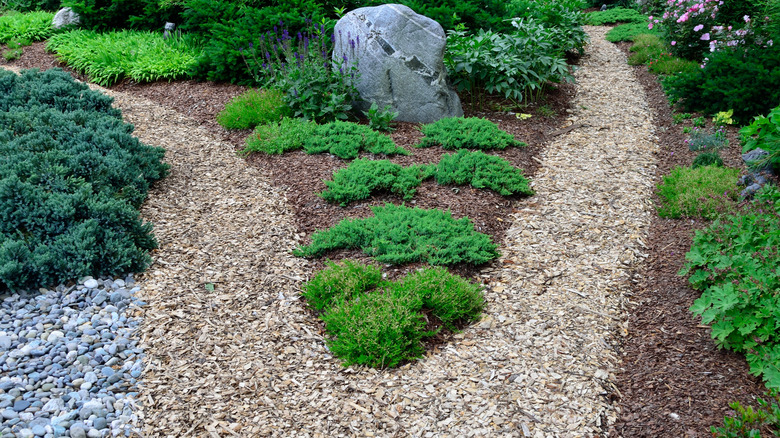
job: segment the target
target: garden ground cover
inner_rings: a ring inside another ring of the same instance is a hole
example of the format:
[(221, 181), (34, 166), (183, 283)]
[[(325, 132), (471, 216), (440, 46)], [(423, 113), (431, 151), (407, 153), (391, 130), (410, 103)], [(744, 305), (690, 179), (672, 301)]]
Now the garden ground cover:
[[(686, 233), (690, 231), (687, 223), (666, 223), (666, 228), (656, 218), (651, 222), (650, 237), (646, 242), (650, 248), (650, 269), (664, 286), (665, 300), (639, 294), (650, 291), (637, 289), (636, 293), (644, 299), (643, 304), (653, 306), (651, 310), (632, 316), (632, 332), (626, 343), (627, 356), (641, 358), (631, 370), (632, 375), (622, 382), (629, 385), (630, 391), (624, 390), (618, 378), (619, 388), (624, 397), (618, 401), (626, 413), (617, 425), (623, 430), (623, 436), (685, 436), (685, 432), (692, 431), (689, 436), (708, 436), (707, 429), (709, 425), (719, 423), (729, 401), (736, 399), (745, 400), (744, 396), (753, 393), (752, 388), (760, 392), (754, 380), (738, 370), (746, 367), (743, 358), (735, 355), (717, 351), (709, 338), (708, 331), (697, 327), (695, 321), (687, 311), (686, 300), (694, 295), (679, 297), (681, 290), (688, 291), (685, 279), (675, 277), (678, 268), (682, 263), (682, 256), (689, 246)], [(295, 314), (289, 321), (299, 329), (275, 325), (278, 321), (263, 320), (264, 313), (254, 317), (251, 312), (255, 298), (267, 303), (275, 299), (265, 288), (288, 290), (290, 281), (279, 276), (261, 259), (256, 262), (261, 271), (269, 275), (262, 283), (264, 293), (259, 297), (250, 297), (246, 288), (241, 288), (234, 298), (219, 294), (204, 296), (202, 285), (214, 277), (202, 276), (191, 292), (183, 291), (187, 298), (177, 304), (185, 308), (181, 322), (171, 319), (160, 325), (160, 330), (183, 330), (194, 323), (200, 331), (202, 348), (191, 357), (174, 360), (170, 358), (154, 363), (150, 376), (171, 382), (174, 376), (163, 374), (163, 367), (184, 366), (188, 360), (209, 360), (211, 356), (224, 357), (223, 361), (208, 362), (206, 369), (215, 372), (227, 363), (235, 364), (235, 357), (229, 355), (235, 350), (230, 347), (253, 341), (229, 331), (230, 327), (242, 330), (248, 330), (223, 319), (211, 321), (223, 331), (204, 323), (196, 323), (195, 316), (211, 307), (218, 306), (234, 306), (241, 309), (241, 319), (246, 313), (251, 327), (255, 327), (260, 335), (290, 340), (287, 336), (303, 335), (305, 340), (291, 347), (296, 348), (308, 339), (300, 327), (304, 324), (313, 324), (303, 315)], [(303, 154), (282, 159), (258, 162), (264, 172), (274, 171), (273, 180), (287, 188), (286, 193), (297, 213), (295, 220), (299, 223), (309, 223), (307, 235), (315, 228), (325, 227), (321, 223), (336, 222), (331, 213), (321, 211), (327, 204), (311, 204), (317, 197), (293, 198), (291, 194), (316, 191), (313, 187), (324, 178), (328, 178), (334, 169), (346, 165), (336, 159), (322, 157), (318, 160), (306, 162)], [(167, 106), (192, 115), (206, 114), (201, 121), (207, 126), (206, 119), (213, 121), (214, 116), (228, 99), (241, 91), (238, 87), (215, 86), (210, 84), (185, 83), (155, 84), (143, 87), (125, 83), (116, 88), (132, 93), (142, 94)], [(193, 421), (194, 430), (220, 428), (219, 421), (229, 425), (231, 417), (218, 417), (212, 422), (202, 419), (203, 415), (199, 415), (197, 405), (166, 405), (170, 400), (156, 400), (152, 407), (154, 411), (168, 409), (172, 411), (165, 420), (178, 418), (177, 422), (160, 424), (158, 432), (169, 426), (179, 427), (189, 421)], [(211, 396), (215, 404), (220, 404), (220, 399), (241, 400), (252, 396), (253, 391), (237, 389), (248, 374), (241, 372), (233, 379), (221, 380), (218, 385), (220, 397), (215, 397), (198, 378), (198, 374), (185, 376), (193, 391), (202, 396)], [(519, 139), (529, 142), (537, 155), (527, 155), (528, 166), (519, 165), (529, 174), (536, 168), (533, 157), (538, 155), (543, 146), (537, 141), (529, 141), (543, 136), (532, 130), (540, 129), (542, 133), (554, 131), (557, 121), (549, 121), (550, 125), (532, 128), (529, 132), (513, 131), (510, 126), (511, 118), (507, 117), (501, 127), (517, 134)], [(280, 379), (275, 383), (271, 380), (270, 387), (281, 391), (267, 392), (273, 403), (260, 403), (252, 407), (262, 414), (284, 406), (287, 388), (296, 384)], [(486, 214), (481, 222), (485, 228), (492, 227), (497, 237), (502, 236), (509, 224), (495, 220), (496, 214)], [(439, 201), (446, 206), (450, 202), (464, 209), (469, 208), (463, 193), (449, 195), (430, 191), (426, 198), (432, 198), (434, 194), (450, 198)], [(308, 172), (311, 166), (324, 168), (320, 176), (311, 178), (308, 189), (304, 183), (290, 182), (290, 175), (300, 176), (304, 172)], [(210, 269), (208, 261), (215, 253), (206, 250), (207, 255), (198, 255), (199, 264), (193, 264), (180, 270), (186, 275), (193, 275), (186, 270), (193, 269), (200, 272)], [(350, 390), (358, 392), (354, 399), (359, 408), (372, 403), (368, 387), (359, 386)], [(210, 171), (208, 165), (197, 165), (199, 160), (206, 160), (204, 164), (208, 164), (208, 157), (193, 154), (192, 161), (188, 162), (189, 172), (206, 173)], [(672, 161), (668, 165), (690, 163), (680, 156), (681, 148), (676, 148), (674, 156), (664, 157), (663, 152), (658, 155), (662, 169), (666, 161)], [(420, 136), (413, 128), (402, 126), (395, 138), (405, 139), (412, 144)], [(280, 303), (267, 304), (263, 312), (280, 309), (285, 305), (297, 305), (284, 300)], [(334, 411), (334, 416), (357, 413), (361, 410), (352, 406)], [(240, 138), (241, 134), (227, 134), (214, 127), (210, 128), (212, 135)], [(735, 373), (722, 374), (720, 378), (707, 373), (712, 369), (723, 370), (733, 369)], [(300, 218), (307, 210), (319, 218), (305, 222)], [(652, 105), (666, 102), (651, 93), (647, 95)], [(290, 363), (282, 359), (268, 356), (260, 358), (274, 363)], [(346, 215), (352, 217), (365, 216), (365, 213), (348, 211)], [(372, 206), (392, 199), (372, 198)], [(670, 145), (682, 144), (682, 139), (676, 142), (662, 135), (662, 141), (668, 139)], [(261, 177), (259, 195), (267, 194)], [(336, 380), (337, 385), (350, 385), (343, 377)], [(283, 422), (291, 427), (300, 425), (286, 418)], [(332, 393), (333, 389), (319, 388), (323, 395)], [(669, 413), (677, 413), (683, 421), (676, 421)], [(736, 160), (736, 155), (726, 153), (724, 158)], [(475, 193), (475, 198), (484, 198), (485, 192)], [(609, 397), (615, 402), (619, 398), (613, 392)], [(219, 204), (211, 208), (227, 208), (227, 204)], [(185, 235), (196, 233), (191, 229), (183, 230)], [(525, 416), (529, 425), (533, 426), (532, 417)], [(295, 266), (300, 260), (292, 259), (288, 262)], [(211, 337), (207, 330), (214, 330), (217, 336)], [(687, 354), (682, 355), (674, 348), (683, 349)], [(197, 306), (197, 310), (187, 309), (186, 305)], [(244, 277), (248, 282), (258, 274)], [(218, 291), (221, 286), (220, 281), (214, 280)], [(154, 279), (156, 275), (153, 268), (149, 278)], [(648, 368), (641, 368), (638, 364), (648, 363)], [(264, 221), (262, 224), (273, 228), (273, 224)], [(146, 132), (145, 135), (156, 136), (155, 132)], [(693, 393), (698, 394), (692, 401), (689, 397)], [(187, 184), (180, 178), (176, 184)], [(290, 171), (290, 165), (300, 166)], [(524, 418), (521, 412), (515, 415), (519, 418)], [(208, 116), (209, 108), (216, 109)], [(273, 233), (285, 231), (281, 227)], [(746, 377), (740, 381), (735, 375)], [(333, 428), (333, 432), (347, 431)], [(659, 375), (668, 379), (661, 382)], [(631, 349), (632, 342), (639, 343)], [(241, 143), (237, 140), (232, 143), (236, 145)], [(666, 333), (659, 331), (659, 325)], [(185, 206), (186, 202), (182, 201), (180, 205)], [(415, 429), (404, 428), (409, 432)], [(192, 407), (192, 413), (186, 411)], [(281, 411), (283, 417), (287, 411)], [(155, 421), (147, 417), (148, 422)], [(666, 255), (667, 251), (675, 254)], [(214, 102), (221, 99), (222, 103)]]

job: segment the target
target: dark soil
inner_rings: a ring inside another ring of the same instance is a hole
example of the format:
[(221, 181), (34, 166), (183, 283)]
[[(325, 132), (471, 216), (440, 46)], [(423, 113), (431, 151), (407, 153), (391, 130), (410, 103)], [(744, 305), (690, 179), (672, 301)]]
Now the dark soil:
[[(684, 262), (684, 254), (689, 249), (693, 230), (707, 226), (705, 221), (656, 219), (651, 224), (648, 244), (650, 256), (635, 274), (640, 280), (633, 287), (629, 334), (623, 342), (624, 365), (616, 383), (619, 391), (618, 403), (622, 411), (618, 423), (611, 428), (609, 436), (638, 437), (709, 437), (709, 426), (722, 424), (723, 416), (730, 413), (728, 403), (738, 400), (744, 404), (755, 404), (755, 397), (763, 394), (763, 384), (749, 374), (745, 360), (742, 356), (716, 349), (708, 328), (698, 324), (687, 309), (700, 294), (688, 287), (686, 279), (676, 275)], [(262, 169), (274, 184), (285, 187), (287, 197), (295, 212), (298, 227), (309, 237), (314, 230), (326, 228), (344, 218), (370, 216), (370, 206), (401, 201), (388, 193), (344, 208), (328, 204), (315, 195), (326, 188), (322, 182), (347, 163), (335, 157), (294, 152), (280, 156), (251, 155), (248, 162)], [(215, 135), (241, 149), (249, 131), (226, 131), (215, 122), (215, 116), (229, 100), (246, 89), (235, 85), (179, 81), (171, 83), (137, 84), (124, 81), (111, 89), (145, 97), (194, 118)], [(522, 169), (531, 179), (538, 166), (536, 157), (562, 124), (574, 93), (573, 85), (564, 85), (549, 92), (546, 101), (516, 111), (535, 115), (532, 119), (521, 121), (509, 114), (494, 111), (479, 113), (467, 110), (467, 115), (486, 117), (530, 146), (495, 152)], [(427, 208), (450, 209), (456, 218), (468, 216), (478, 229), (500, 242), (510, 224), (511, 200), (487, 190), (476, 190), (469, 187), (443, 187), (429, 181), (421, 186), (411, 205)], [(635, 67), (635, 73), (645, 88), (653, 114), (661, 147), (658, 156), (658, 180), (675, 166), (690, 165), (695, 155), (683, 145), (682, 126), (690, 126), (690, 121), (679, 125), (672, 124), (671, 110), (656, 78), (643, 67)], [(396, 122), (392, 138), (414, 155), (391, 159), (403, 165), (434, 162), (444, 153), (440, 148), (418, 149), (412, 147), (421, 137), (416, 125)], [(43, 49), (42, 42), (26, 48), (22, 58), (9, 64), (24, 68), (64, 67)], [(727, 166), (741, 166), (736, 130), (730, 129), (731, 147), (721, 153)], [(368, 260), (357, 251), (341, 251), (328, 256), (333, 259), (347, 257)], [(478, 272), (474, 267), (462, 266), (453, 271), (473, 278)], [(402, 272), (389, 270), (388, 274), (394, 278)], [(543, 117), (549, 110), (555, 113), (553, 117)], [(489, 103), (495, 108), (503, 102), (494, 102)]]

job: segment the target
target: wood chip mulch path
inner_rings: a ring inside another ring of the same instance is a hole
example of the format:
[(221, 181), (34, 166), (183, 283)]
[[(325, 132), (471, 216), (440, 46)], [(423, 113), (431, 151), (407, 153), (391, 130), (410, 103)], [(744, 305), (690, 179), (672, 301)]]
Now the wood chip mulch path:
[[(142, 142), (166, 147), (172, 175), (155, 186), (141, 214), (154, 224), (160, 247), (153, 255), (155, 265), (139, 279), (146, 305), (141, 338), (148, 356), (141, 395), (144, 436), (459, 436), (543, 437), (616, 436), (706, 437), (709, 426), (720, 422), (730, 400), (752, 401), (762, 386), (747, 374), (743, 358), (716, 350), (707, 330), (699, 327), (686, 309), (696, 296), (676, 274), (697, 223), (661, 221), (653, 212), (653, 190), (659, 176), (676, 164), (687, 165), (693, 159), (682, 152), (679, 129), (672, 129), (668, 105), (654, 78), (640, 68), (627, 67), (624, 53), (602, 39), (607, 27), (587, 27), (592, 42), (577, 74), (576, 99), (572, 87), (560, 87), (547, 102), (559, 117), (534, 117), (529, 124), (518, 123), (513, 115), (470, 113), (490, 118), (530, 146), (498, 153), (532, 175), (536, 197), (504, 199), (486, 191), (423, 185), (414, 204), (428, 208), (450, 208), (456, 217), (470, 216), (481, 230), (504, 242), (501, 260), (481, 269), (459, 267), (456, 271), (487, 284), (488, 308), (484, 320), (431, 346), (425, 359), (391, 370), (344, 368), (326, 351), (319, 321), (298, 298), (301, 283), (323, 264), (292, 257), (289, 250), (308, 239), (312, 231), (347, 217), (367, 216), (370, 206), (400, 201), (384, 195), (344, 208), (330, 206), (314, 195), (333, 171), (347, 164), (334, 158), (293, 153), (280, 157), (238, 158), (234, 152), (249, 132), (227, 132), (214, 123), (214, 115), (244, 87), (187, 81), (138, 85), (125, 82), (108, 90)], [(18, 68), (60, 66), (38, 43), (11, 65)], [(408, 149), (420, 137), (414, 125), (399, 124), (393, 140)], [(436, 161), (443, 151), (433, 148), (392, 160), (404, 164)], [(728, 165), (739, 165), (737, 151), (725, 156)], [(356, 252), (341, 252), (331, 257), (361, 257)], [(387, 271), (392, 276), (415, 267)]]

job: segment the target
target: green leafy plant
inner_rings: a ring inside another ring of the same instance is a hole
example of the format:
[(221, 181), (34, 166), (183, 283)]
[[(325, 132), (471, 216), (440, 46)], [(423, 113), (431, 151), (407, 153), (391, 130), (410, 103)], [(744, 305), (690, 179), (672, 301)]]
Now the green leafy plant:
[(413, 197), (422, 181), (433, 176), (437, 167), (428, 165), (416, 165), (408, 167), (404, 167), (386, 160), (378, 160), (358, 159), (351, 162), (349, 166), (334, 173), (332, 181), (324, 181), (328, 189), (319, 195), (327, 201), (345, 206), (351, 202), (368, 198), (374, 193), (381, 191), (389, 191), (407, 200)]
[(138, 210), (153, 182), (165, 176), (169, 167), (161, 161), (165, 150), (144, 145), (132, 136), (133, 126), (123, 122), (119, 111), (111, 107), (112, 99), (91, 90), (84, 84), (75, 82), (69, 74), (54, 69), (44, 72), (24, 71), (20, 77), (8, 71), (0, 71), (0, 159), (0, 289), (33, 289), (87, 276), (119, 275), (144, 270), (151, 263), (147, 252), (156, 247), (150, 224), (142, 222)]
[(705, 130), (698, 127), (692, 129), (690, 137), (684, 141), (685, 143), (691, 151), (717, 151), (727, 147), (729, 142), (725, 132), (722, 127), (712, 131)]
[(720, 127), (734, 124), (735, 122), (732, 117), (733, 115), (733, 108), (732, 110), (719, 112), (714, 116), (712, 120), (713, 124)]
[(217, 116), (217, 122), (226, 129), (251, 129), (259, 125), (279, 121), (283, 118), (291, 115), (291, 110), (283, 101), (282, 92), (274, 89), (264, 90), (252, 89), (232, 99)]
[(769, 388), (780, 388), (780, 334), (776, 329), (780, 323), (780, 298), (777, 293), (780, 283), (780, 214), (780, 192), (773, 186), (767, 185), (756, 193), (755, 201), (741, 211), (718, 220), (705, 229), (696, 232), (691, 249), (686, 255), (687, 262), (680, 275), (690, 275), (689, 280), (693, 288), (702, 291), (701, 297), (695, 301), (690, 310), (702, 319), (702, 324), (712, 324), (712, 336), (718, 346), (746, 355), (752, 374), (762, 376)]
[(636, 36), (630, 50), (632, 53), (628, 58), (628, 63), (631, 65), (638, 65), (647, 64), (657, 59), (664, 53), (668, 53), (668, 49), (665, 43), (661, 40), (659, 36), (650, 34), (641, 34)]
[(460, 185), (469, 184), (476, 188), (487, 188), (505, 196), (518, 194), (523, 195), (533, 195), (534, 193), (530, 188), (521, 170), (513, 166), (503, 158), (485, 154), (479, 151), (473, 152), (461, 149), (458, 153), (444, 155), (437, 166), (436, 179), (439, 184), (455, 184)]
[(325, 153), (330, 153), (344, 159), (352, 159), (357, 157), (360, 151), (365, 151), (373, 154), (396, 155), (394, 154), (409, 155), (406, 150), (396, 145), (389, 136), (378, 133), (367, 126), (349, 122), (336, 121), (322, 125), (317, 125), (314, 129), (311, 136), (304, 140), (303, 146), (308, 154)]
[(689, 127), (690, 126), (685, 126), (684, 128), (683, 126), (682, 133), (684, 134), (688, 134), (692, 132), (693, 132), (693, 128)]
[(190, 77), (190, 71), (195, 64), (200, 52), (196, 41), (186, 37), (176, 36), (166, 39), (159, 33), (126, 30), (102, 33), (86, 30), (74, 30), (69, 32), (58, 34), (49, 39), (46, 46), (47, 50), (55, 52), (58, 58), (76, 70), (87, 74), (96, 84), (109, 86), (126, 77), (138, 82), (152, 82), (160, 80), (172, 80)]
[(659, 33), (655, 30), (649, 30), (646, 23), (644, 21), (640, 23), (628, 23), (617, 26), (612, 29), (605, 35), (605, 39), (610, 42), (633, 41), (640, 35), (658, 35)]
[(700, 217), (712, 219), (725, 212), (735, 207), (738, 196), (736, 184), (740, 169), (735, 169), (712, 166), (707, 166), (694, 169), (686, 167), (675, 167), (669, 175), (663, 177), (663, 181), (658, 185), (658, 193), (661, 203), (657, 210), (661, 217), (671, 218), (690, 217)]
[(31, 44), (29, 40), (12, 40), (7, 43), (7, 49), (3, 51), (3, 56), (7, 61), (11, 61), (20, 58), (23, 53), (23, 47), (29, 46)]
[(311, 307), (320, 311), (328, 333), (327, 344), (332, 353), (344, 360), (344, 366), (355, 364), (376, 367), (394, 367), (405, 361), (416, 359), (425, 352), (421, 341), (435, 334), (440, 330), (425, 331), (427, 315), (436, 318), (449, 330), (457, 331), (457, 324), (477, 320), (480, 316), (485, 302), (481, 286), (451, 274), (442, 268), (426, 268), (395, 282), (382, 281), (379, 268), (346, 260), (342, 264), (331, 263), (304, 286), (303, 295)]
[(616, 7), (605, 11), (596, 11), (585, 14), (585, 24), (595, 26), (600, 26), (619, 23), (644, 23), (646, 28), (647, 22), (647, 17), (634, 9), (629, 9), (620, 7)]
[(704, 117), (702, 116), (698, 117), (697, 117), (692, 120), (693, 126), (696, 127), (702, 128), (706, 126), (706, 121)]
[(462, 118), (455, 117), (441, 119), (436, 122), (421, 127), (421, 131), (425, 136), (417, 146), (421, 148), (440, 145), (445, 149), (461, 149), (465, 148), (476, 149), (504, 149), (509, 146), (523, 147), (528, 146), (524, 143), (516, 140), (509, 134), (501, 129), (494, 123), (488, 120), (480, 118)]
[(537, 114), (538, 114), (543, 117), (554, 117), (556, 114), (554, 110), (548, 105), (544, 104), (545, 105), (540, 105), (536, 110)]
[(743, 144), (743, 154), (758, 148), (768, 152), (770, 156), (758, 163), (747, 163), (751, 167), (763, 167), (763, 164), (770, 163), (776, 169), (780, 168), (780, 105), (770, 111), (768, 116), (757, 116), (751, 123), (740, 130), (741, 139)]
[(319, 257), (332, 250), (347, 248), (359, 248), (382, 263), (399, 264), (424, 261), (434, 265), (447, 265), (460, 263), (483, 264), (499, 256), (495, 246), (487, 235), (475, 231), (474, 226), (467, 218), (455, 220), (450, 213), (438, 210), (427, 210), (387, 204), (385, 206), (371, 208), (375, 216), (364, 219), (345, 219), (329, 229), (315, 232), (312, 237), (312, 244), (295, 249), (294, 254), (301, 257)]
[(314, 132), (317, 127), (316, 123), (301, 119), (284, 118), (279, 122), (274, 122), (257, 126), (253, 132), (246, 140), (245, 148), (241, 151), (244, 155), (254, 152), (260, 152), (268, 154), (280, 154), (302, 148), (304, 143)]
[(673, 121), (674, 124), (679, 124), (686, 120), (690, 119), (693, 115), (689, 113), (676, 113), (672, 115)]
[(0, 2), (0, 13), (2, 13), (4, 8), (8, 10), (19, 12), (50, 11), (48, 12), (57, 11), (60, 7), (60, 0), (4, 0)]
[(703, 152), (696, 156), (693, 162), (691, 167), (695, 169), (700, 167), (711, 166), (723, 167), (724, 164), (722, 159), (717, 152)]
[(718, 427), (712, 426), (711, 431), (713, 438), (760, 438), (763, 431), (767, 437), (770, 434), (777, 437), (780, 432), (780, 396), (777, 390), (772, 390), (766, 395), (767, 400), (757, 397), (758, 407), (757, 410), (750, 406), (744, 407), (738, 402), (734, 402), (728, 405), (736, 412), (734, 416), (726, 416), (724, 419), (724, 427)]
[(7, 43), (14, 40), (20, 40), (39, 41), (47, 38), (54, 34), (54, 30), (52, 27), (52, 22), (54, 14), (48, 12), (38, 11), (37, 12), (19, 13), (12, 12), (0, 15), (0, 44)]
[(699, 66), (696, 62), (677, 57), (670, 53), (661, 53), (651, 60), (648, 64), (649, 71), (655, 74), (667, 76), (674, 75), (687, 71), (693, 71), (699, 69)]
[(368, 111), (363, 114), (368, 118), (370, 127), (378, 131), (391, 132), (394, 130), (390, 125), (393, 120), (400, 114), (396, 111), (392, 111), (392, 107), (388, 105), (380, 112), (378, 106), (374, 101)]
[(80, 16), (80, 26), (89, 30), (104, 31), (119, 29), (130, 29), (155, 30), (162, 29), (166, 22), (181, 22), (178, 18), (179, 9), (161, 7), (159, 0), (62, 0), (62, 7), (69, 7)]

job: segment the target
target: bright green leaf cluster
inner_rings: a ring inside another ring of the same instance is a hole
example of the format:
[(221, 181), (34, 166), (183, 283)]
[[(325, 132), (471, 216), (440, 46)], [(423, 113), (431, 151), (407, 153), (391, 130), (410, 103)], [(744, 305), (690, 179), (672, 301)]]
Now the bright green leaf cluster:
[(469, 184), (476, 188), (488, 188), (504, 196), (519, 194), (524, 195), (533, 195), (534, 193), (530, 188), (521, 170), (513, 166), (506, 160), (500, 157), (488, 155), (480, 151), (473, 151), (461, 150), (457, 153), (444, 155), (441, 159), (436, 170), (436, 179), (438, 183), (443, 185), (448, 184), (464, 185)]
[(109, 86), (126, 77), (138, 82), (152, 82), (160, 80), (172, 80), (190, 77), (201, 51), (194, 39), (180, 36), (174, 36), (164, 40), (162, 33), (125, 30), (102, 33), (85, 30), (74, 30), (69, 32), (58, 34), (49, 39), (46, 46), (47, 50), (55, 52), (58, 58), (76, 70), (85, 73), (91, 80), (100, 85)]
[(343, 358), (345, 367), (354, 364), (376, 367), (394, 367), (404, 361), (416, 359), (424, 353), (423, 340), (438, 332), (425, 330), (426, 322), (422, 311), (426, 310), (451, 330), (456, 330), (456, 323), (478, 320), (484, 307), (484, 299), (482, 288), (441, 268), (427, 268), (394, 282), (382, 281), (380, 269), (347, 260), (341, 264), (331, 263), (303, 287), (303, 295), (312, 307), (321, 312), (329, 336), (327, 342), (329, 349), (338, 357)]
[(298, 118), (283, 118), (281, 121), (258, 125), (250, 136), (246, 139), (246, 145), (241, 153), (248, 154), (254, 152), (260, 152), (268, 154), (281, 154), (291, 151), (301, 149), (305, 141), (312, 136), (317, 127), (316, 123)]
[(658, 186), (658, 192), (661, 203), (657, 213), (662, 217), (670, 218), (691, 217), (699, 217), (712, 219), (736, 206), (738, 195), (736, 184), (740, 169), (711, 166), (694, 168), (684, 167), (675, 167), (669, 175), (663, 177), (663, 181)]
[(368, 198), (374, 193), (381, 191), (389, 191), (407, 200), (413, 197), (422, 181), (433, 176), (436, 167), (431, 165), (416, 165), (408, 167), (404, 167), (386, 160), (356, 159), (349, 166), (334, 173), (332, 181), (324, 181), (328, 189), (319, 195), (329, 203), (337, 203), (344, 207), (351, 202)]
[(147, 252), (157, 246), (149, 223), (142, 222), (137, 209), (145, 198), (151, 183), (165, 176), (168, 166), (161, 162), (165, 150), (144, 145), (132, 136), (133, 126), (123, 122), (118, 110), (111, 108), (112, 99), (94, 91), (60, 70), (51, 70), (44, 72), (26, 71), (20, 76), (0, 70), (0, 163), (0, 288), (18, 289), (48, 286), (85, 276), (117, 275), (144, 270), (150, 262)]
[(471, 118), (454, 117), (441, 119), (436, 122), (424, 126), (420, 129), (425, 136), (417, 146), (421, 148), (440, 145), (445, 149), (451, 150), (456, 149), (498, 149), (502, 150), (509, 146), (523, 147), (528, 145), (520, 141), (515, 140), (513, 136), (502, 130), (494, 123), (486, 119), (478, 118)]
[(637, 23), (628, 23), (617, 26), (606, 33), (605, 39), (611, 42), (630, 41), (634, 41), (637, 36), (650, 34), (651, 35), (658, 35), (659, 33), (657, 29), (649, 30), (646, 22), (641, 22)]
[(775, 169), (780, 169), (780, 105), (771, 110), (767, 116), (757, 116), (750, 125), (741, 128), (740, 133), (743, 144), (743, 153), (759, 148), (766, 151), (770, 154), (765, 160), (765, 162), (752, 163), (748, 163), (749, 166), (761, 168), (768, 163), (772, 165)]
[(252, 129), (259, 125), (277, 122), (283, 118), (291, 115), (291, 109), (284, 103), (282, 93), (276, 89), (261, 90), (256, 88), (250, 90), (232, 99), (217, 116), (217, 122), (226, 129)]
[(0, 16), (0, 44), (4, 44), (14, 40), (40, 41), (45, 39), (54, 34), (54, 30), (52, 27), (53, 13), (38, 11), (39, 12), (17, 13), (7, 13)]
[(763, 377), (769, 387), (780, 388), (780, 332), (776, 331), (780, 324), (780, 297), (777, 292), (780, 287), (780, 193), (775, 187), (767, 186), (756, 194), (756, 200), (743, 212), (720, 219), (704, 230), (696, 232), (691, 249), (686, 255), (687, 262), (680, 275), (690, 274), (689, 280), (694, 288), (703, 292), (690, 309), (696, 315), (701, 317), (704, 324), (712, 324), (712, 335), (718, 346), (746, 354), (752, 373)]
[(642, 14), (638, 10), (618, 7), (603, 11), (596, 11), (585, 14), (585, 24), (595, 26), (601, 26), (609, 24), (622, 23), (643, 23), (647, 29), (648, 21), (648, 17)]
[(757, 397), (758, 408), (754, 409), (752, 406), (744, 407), (738, 402), (728, 404), (735, 412), (735, 416), (726, 416), (724, 419), (724, 427), (718, 427), (712, 426), (710, 430), (713, 438), (761, 438), (761, 430), (774, 432), (775, 437), (780, 429), (780, 395), (777, 390), (770, 390), (767, 395), (767, 400)]
[(476, 231), (473, 224), (466, 218), (455, 220), (450, 213), (435, 209), (429, 210), (388, 204), (372, 208), (375, 216), (363, 219), (345, 219), (329, 229), (315, 232), (311, 244), (295, 250), (294, 255), (304, 257), (320, 257), (330, 250), (359, 248), (382, 263), (399, 264), (423, 261), (435, 265), (449, 265), (461, 263), (482, 264), (498, 257), (497, 248), (488, 235)]

